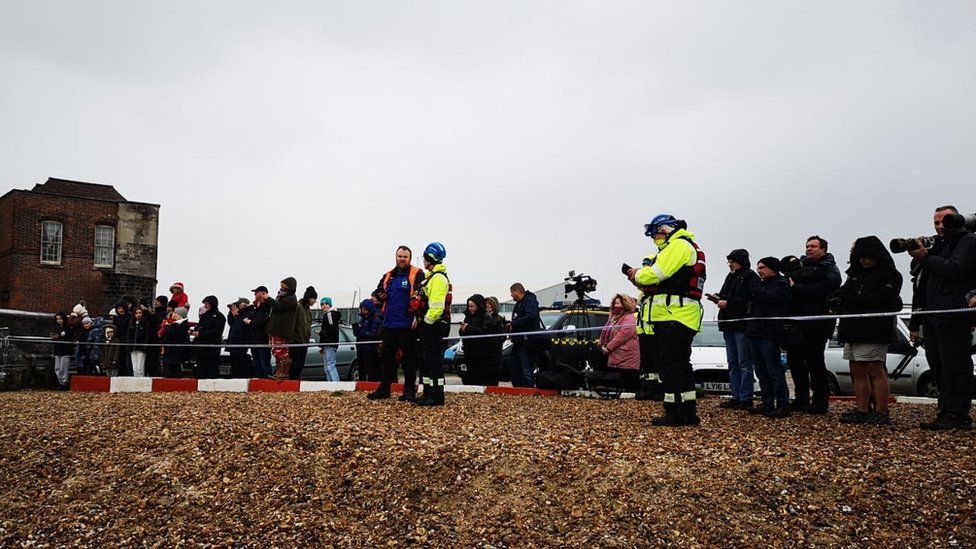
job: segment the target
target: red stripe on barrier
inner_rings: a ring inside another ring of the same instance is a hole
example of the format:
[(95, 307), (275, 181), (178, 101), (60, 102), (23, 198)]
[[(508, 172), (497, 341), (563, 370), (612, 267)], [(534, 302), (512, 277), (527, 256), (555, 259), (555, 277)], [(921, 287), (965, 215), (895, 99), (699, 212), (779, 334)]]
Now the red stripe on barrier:
[(70, 380), (70, 389), (74, 392), (110, 392), (110, 378), (98, 376), (73, 376)]
[(198, 389), (198, 384), (196, 379), (182, 378), (154, 378), (152, 382), (152, 392), (196, 392)]
[(294, 380), (253, 379), (249, 381), (248, 392), (299, 392), (300, 388), (300, 381)]
[(513, 387), (487, 386), (485, 392), (487, 394), (503, 394), (510, 395), (533, 396), (556, 396), (561, 393), (557, 390), (552, 390), (532, 388)]

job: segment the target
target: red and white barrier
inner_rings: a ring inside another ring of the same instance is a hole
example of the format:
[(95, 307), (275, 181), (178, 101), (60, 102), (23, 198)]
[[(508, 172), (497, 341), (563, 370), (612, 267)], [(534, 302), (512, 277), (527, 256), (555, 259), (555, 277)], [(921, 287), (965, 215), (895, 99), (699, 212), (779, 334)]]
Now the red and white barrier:
[[(350, 392), (356, 391), (365, 392), (373, 391), (379, 386), (379, 382), (335, 382), (261, 379), (214, 379), (106, 377), (98, 376), (73, 376), (71, 380), (71, 392), (143, 393), (148, 392)], [(498, 386), (446, 385), (445, 392), (455, 393), (497, 394), (523, 396), (566, 396), (599, 397), (596, 392), (585, 390), (555, 390)], [(937, 402), (932, 398), (904, 396), (890, 396), (889, 403), (902, 403), (929, 404)], [(832, 401), (850, 401), (855, 398), (851, 396), (830, 397)], [(402, 392), (403, 384), (392, 384), (391, 392)], [(633, 393), (623, 393), (620, 398), (633, 398)]]

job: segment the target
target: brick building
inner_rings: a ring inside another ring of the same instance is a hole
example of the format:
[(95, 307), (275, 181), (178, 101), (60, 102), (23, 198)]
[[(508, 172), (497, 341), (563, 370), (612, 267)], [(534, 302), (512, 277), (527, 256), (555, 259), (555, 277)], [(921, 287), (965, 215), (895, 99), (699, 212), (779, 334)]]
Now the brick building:
[(30, 190), (13, 190), (0, 197), (0, 308), (42, 312), (68, 310), (81, 299), (85, 300), (92, 314), (104, 315), (122, 296), (151, 299), (155, 295), (159, 205), (127, 201), (113, 186), (50, 178), (45, 183), (36, 185)]

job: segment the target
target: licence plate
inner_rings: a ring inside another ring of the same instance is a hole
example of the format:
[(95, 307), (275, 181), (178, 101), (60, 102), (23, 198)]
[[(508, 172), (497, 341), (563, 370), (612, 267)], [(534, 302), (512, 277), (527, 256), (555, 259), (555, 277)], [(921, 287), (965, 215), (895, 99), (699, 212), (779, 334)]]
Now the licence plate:
[(716, 382), (702, 382), (702, 387), (705, 391), (714, 392), (731, 392), (731, 387), (730, 383)]

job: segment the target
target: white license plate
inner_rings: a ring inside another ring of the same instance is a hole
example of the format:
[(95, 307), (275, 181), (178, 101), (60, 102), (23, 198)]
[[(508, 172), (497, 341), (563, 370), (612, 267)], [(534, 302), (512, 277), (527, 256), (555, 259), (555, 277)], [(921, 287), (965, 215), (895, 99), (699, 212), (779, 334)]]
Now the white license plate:
[(731, 387), (730, 383), (716, 382), (705, 382), (701, 384), (705, 391), (712, 392), (731, 392)]

